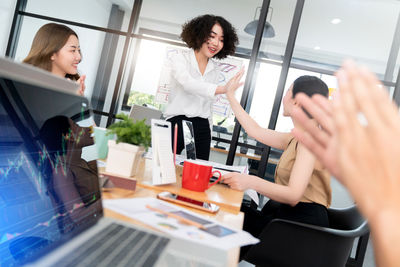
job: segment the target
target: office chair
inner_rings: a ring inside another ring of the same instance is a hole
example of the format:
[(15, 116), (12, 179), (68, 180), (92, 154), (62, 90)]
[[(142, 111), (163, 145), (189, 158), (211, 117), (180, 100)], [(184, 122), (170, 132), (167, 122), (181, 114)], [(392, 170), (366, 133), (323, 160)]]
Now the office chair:
[[(257, 266), (305, 266), (309, 267), (316, 266), (332, 267), (353, 266), (361, 267), (363, 263), (369, 236), (369, 229), (366, 220), (360, 215), (355, 206), (344, 209), (328, 209), (328, 213), (330, 222), (330, 228), (322, 227), (279, 219), (274, 219), (265, 228), (259, 237), (264, 241), (253, 246), (244, 257), (245, 260)], [(357, 237), (359, 238), (357, 246), (355, 258), (350, 257), (354, 241)]]

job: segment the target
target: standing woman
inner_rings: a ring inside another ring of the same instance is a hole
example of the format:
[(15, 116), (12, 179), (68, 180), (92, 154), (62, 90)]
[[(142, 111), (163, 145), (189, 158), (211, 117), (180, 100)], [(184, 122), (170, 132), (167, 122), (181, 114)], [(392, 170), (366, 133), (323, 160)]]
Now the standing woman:
[(222, 59), (234, 54), (238, 39), (236, 32), (232, 25), (222, 17), (211, 15), (203, 15), (195, 18), (184, 24), (182, 28), (181, 38), (191, 49), (182, 53), (178, 53), (171, 56), (169, 61), (171, 72), (170, 82), (171, 90), (164, 116), (172, 125), (172, 141), (174, 133), (174, 125), (178, 124), (177, 153), (180, 154), (184, 147), (184, 143), (182, 129), (182, 120), (192, 121), (194, 132), (197, 158), (207, 160), (209, 159), (211, 139), (212, 115), (213, 100), (215, 95), (226, 93), (226, 86), (217, 86), (220, 71), (216, 63), (210, 58), (214, 58)]
[(23, 62), (30, 64), (48, 71), (55, 75), (69, 79), (77, 82), (81, 85), (78, 91), (79, 95), (84, 95), (85, 86), (84, 82), (86, 77), (85, 75), (80, 76), (77, 71), (77, 67), (82, 58), (78, 37), (74, 31), (65, 25), (53, 23), (48, 23), (41, 27), (35, 35), (30, 51), (28, 55)]

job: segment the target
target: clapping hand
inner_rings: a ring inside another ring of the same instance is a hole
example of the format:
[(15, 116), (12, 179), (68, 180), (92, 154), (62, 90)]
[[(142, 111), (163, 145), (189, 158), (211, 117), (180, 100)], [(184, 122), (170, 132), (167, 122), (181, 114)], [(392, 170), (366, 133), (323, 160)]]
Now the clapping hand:
[(77, 81), (78, 82), (80, 86), (78, 92), (79, 95), (83, 96), (84, 95), (85, 87), (86, 89), (85, 83), (86, 75), (82, 75)]

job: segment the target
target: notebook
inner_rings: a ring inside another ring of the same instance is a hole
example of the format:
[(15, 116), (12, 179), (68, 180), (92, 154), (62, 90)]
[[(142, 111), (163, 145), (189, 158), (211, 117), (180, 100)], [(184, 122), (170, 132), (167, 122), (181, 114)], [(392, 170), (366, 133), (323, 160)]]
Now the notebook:
[(165, 235), (112, 219), (103, 217), (102, 199), (96, 163), (83, 161), (79, 154), (83, 148), (94, 144), (91, 135), (92, 113), (87, 99), (76, 94), (78, 87), (75, 83), (27, 65), (0, 58), (0, 266), (17, 266), (21, 265), (36, 266), (225, 266), (227, 259), (227, 252)]

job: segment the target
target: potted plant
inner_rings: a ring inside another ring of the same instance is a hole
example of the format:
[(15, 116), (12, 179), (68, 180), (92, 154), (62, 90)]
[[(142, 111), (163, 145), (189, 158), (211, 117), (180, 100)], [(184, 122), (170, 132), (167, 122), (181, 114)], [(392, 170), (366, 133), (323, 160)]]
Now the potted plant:
[(151, 135), (150, 126), (146, 125), (144, 120), (133, 122), (133, 120), (124, 114), (119, 114), (115, 117), (121, 121), (116, 122), (108, 127), (108, 134), (115, 134), (117, 138), (116, 140), (108, 140), (108, 146), (109, 150), (107, 159), (106, 172), (113, 173), (125, 176), (134, 176), (140, 159), (145, 150), (151, 145)]

